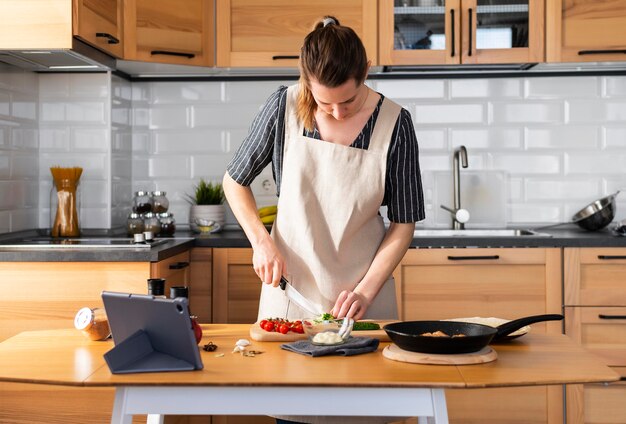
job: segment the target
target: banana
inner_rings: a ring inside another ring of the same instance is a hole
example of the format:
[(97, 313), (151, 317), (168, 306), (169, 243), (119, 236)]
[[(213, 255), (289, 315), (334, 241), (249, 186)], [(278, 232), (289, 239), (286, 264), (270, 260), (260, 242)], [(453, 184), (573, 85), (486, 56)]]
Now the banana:
[(277, 214), (271, 214), (273, 215), (268, 215), (261, 217), (261, 221), (265, 224), (271, 224), (275, 221), (276, 215)]
[(263, 217), (271, 215), (276, 215), (277, 211), (277, 205), (273, 205), (271, 206), (262, 207), (258, 209), (258, 213), (259, 217), (263, 218)]

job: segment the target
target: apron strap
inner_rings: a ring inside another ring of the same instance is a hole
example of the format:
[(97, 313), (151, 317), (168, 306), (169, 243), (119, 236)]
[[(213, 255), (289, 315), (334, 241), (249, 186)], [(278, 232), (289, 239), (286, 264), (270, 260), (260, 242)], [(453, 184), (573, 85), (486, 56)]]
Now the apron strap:
[(401, 106), (385, 97), (382, 104), (379, 112), (376, 121), (371, 137), (368, 151), (376, 151), (387, 154), (395, 126), (401, 110)]

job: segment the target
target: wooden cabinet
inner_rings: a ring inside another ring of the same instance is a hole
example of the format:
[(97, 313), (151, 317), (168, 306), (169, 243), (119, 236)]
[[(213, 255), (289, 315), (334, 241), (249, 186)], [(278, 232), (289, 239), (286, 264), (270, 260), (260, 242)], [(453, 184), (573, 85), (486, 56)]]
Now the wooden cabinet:
[(212, 264), (213, 248), (192, 248), (190, 255), (191, 264), (190, 268), (189, 291), (190, 310), (193, 315), (197, 316), (200, 323), (208, 323), (212, 322), (212, 292), (213, 288), (212, 283)]
[(121, 58), (124, 52), (123, 45), (123, 5), (122, 0), (73, 0), (73, 35), (94, 46), (114, 56)]
[(214, 0), (187, 0), (183, 1), (167, 0), (125, 0), (124, 19), (124, 59), (141, 61), (188, 65), (214, 66)]
[[(567, 335), (601, 358), (618, 373), (626, 378), (626, 287), (623, 282), (626, 271), (626, 248), (565, 248), (564, 253), (564, 274), (565, 330)], [(619, 423), (626, 422), (626, 405), (623, 400), (626, 396), (626, 384), (623, 381), (606, 385), (571, 385), (566, 387), (566, 415), (568, 424), (579, 424)]]
[(496, 0), (379, 0), (379, 65), (435, 65), (528, 63), (544, 61), (544, 27), (545, 17), (543, 0), (522, 0), (518, 1)]
[(577, 62), (622, 61), (626, 60), (626, 8), (626, 1), (622, 0), (603, 1), (591, 0), (551, 0), (547, 2), (546, 17), (546, 56), (547, 62)]
[[(181, 253), (160, 261), (158, 262), (152, 262), (150, 265), (151, 273), (151, 278), (162, 278), (166, 280), (165, 289), (165, 295), (169, 298), (170, 288), (176, 286), (188, 286), (190, 281), (190, 276), (191, 272), (190, 267), (190, 251), (186, 251)], [(143, 293), (147, 293), (147, 284), (142, 292)]]
[(0, 6), (0, 13), (3, 17), (0, 26), (0, 49), (67, 49), (72, 47), (72, 4), (66, 0), (47, 0), (43, 2), (38, 0), (15, 0), (11, 1), (1, 1)]
[[(472, 249), (409, 249), (395, 273), (402, 320), (426, 320), (480, 316), (512, 319), (524, 316), (548, 313), (561, 313), (561, 250), (540, 248), (512, 249), (503, 248), (493, 249), (476, 248)], [(463, 390), (446, 390), (450, 423), (562, 423), (562, 388), (557, 386), (541, 386), (518, 388)], [(560, 321), (532, 324), (532, 332), (562, 333)]]
[(216, 12), (217, 66), (224, 67), (296, 67), (298, 58), (304, 37), (312, 30), (316, 22), (328, 14), (337, 17), (343, 25), (352, 27), (362, 40), (372, 64), (376, 64), (377, 57), (376, 10), (376, 0), (345, 0), (341, 1), (325, 0), (217, 0)]

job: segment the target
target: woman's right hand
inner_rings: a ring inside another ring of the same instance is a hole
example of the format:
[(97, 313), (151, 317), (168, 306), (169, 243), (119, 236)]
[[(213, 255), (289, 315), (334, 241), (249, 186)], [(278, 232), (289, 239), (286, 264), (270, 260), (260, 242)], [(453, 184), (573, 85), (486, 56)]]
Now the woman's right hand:
[(253, 268), (263, 283), (270, 284), (276, 288), (279, 284), (282, 275), (286, 274), (286, 267), (284, 259), (270, 236), (253, 248)]

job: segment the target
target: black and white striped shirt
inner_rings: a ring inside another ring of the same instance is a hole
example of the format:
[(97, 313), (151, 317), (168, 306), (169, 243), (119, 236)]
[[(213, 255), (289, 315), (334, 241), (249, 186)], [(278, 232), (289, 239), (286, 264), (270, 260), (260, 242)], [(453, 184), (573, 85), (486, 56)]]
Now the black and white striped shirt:
[[(398, 223), (411, 223), (425, 219), (422, 185), (419, 164), (418, 145), (410, 113), (403, 108), (395, 125), (387, 157), (385, 192), (382, 205), (388, 208), (387, 213), (389, 220)], [(227, 167), (227, 172), (235, 181), (244, 186), (249, 186), (265, 167), (271, 162), (278, 195), (280, 195), (283, 157), (287, 87), (282, 86), (271, 95), (253, 121), (248, 134)], [(368, 149), (372, 133), (383, 99), (381, 94), (381, 99), (361, 132), (350, 146), (355, 148)], [(317, 139), (322, 138), (315, 128), (313, 132), (305, 131), (305, 136)]]

